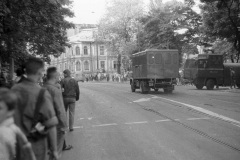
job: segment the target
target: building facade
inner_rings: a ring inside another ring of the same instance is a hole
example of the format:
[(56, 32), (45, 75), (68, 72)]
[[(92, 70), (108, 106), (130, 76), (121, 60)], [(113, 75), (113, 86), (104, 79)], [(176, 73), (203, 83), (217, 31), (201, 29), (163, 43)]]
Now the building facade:
[(116, 72), (117, 70), (117, 56), (110, 53), (107, 49), (107, 43), (109, 42), (103, 41), (99, 41), (95, 38), (94, 38), (97, 32), (97, 28), (91, 28), (87, 29), (78, 29), (77, 33), (75, 35), (68, 37), (71, 47), (66, 47), (65, 52), (60, 55), (62, 56), (56, 57), (58, 58), (51, 56), (51, 61), (50, 66), (54, 66), (57, 67), (61, 74), (65, 69), (69, 69), (74, 77), (83, 76), (96, 75), (97, 73), (104, 72), (109, 73), (111, 74)]

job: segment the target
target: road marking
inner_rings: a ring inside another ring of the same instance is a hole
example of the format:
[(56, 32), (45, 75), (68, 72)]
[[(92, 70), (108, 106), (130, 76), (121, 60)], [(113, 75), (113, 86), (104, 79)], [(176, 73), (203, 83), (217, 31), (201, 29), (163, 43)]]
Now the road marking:
[(132, 122), (124, 123), (128, 125), (135, 124), (145, 124), (149, 122), (145, 121), (141, 121), (139, 122)]
[(180, 119), (173, 119), (176, 121), (180, 121)]
[(84, 127), (82, 126), (77, 126), (73, 127), (73, 129), (79, 129)]
[(166, 119), (162, 120), (157, 120), (154, 122), (163, 122), (172, 121), (169, 119)]
[(111, 124), (104, 124), (96, 125), (92, 125), (92, 127), (98, 127), (111, 126), (116, 126), (118, 124), (114, 123), (109, 123)]
[(86, 119), (91, 120), (94, 119), (92, 118), (94, 117), (90, 117)]
[[(167, 98), (159, 97), (158, 95), (159, 98), (172, 102), (180, 104), (186, 106), (195, 110), (203, 113), (216, 118), (229, 122), (233, 124), (235, 124), (240, 125), (240, 121), (238, 121), (234, 119), (224, 116), (214, 112), (208, 110), (203, 108), (188, 104), (173, 100)], [(156, 95), (151, 95), (154, 96)]]
[(198, 120), (211, 119), (208, 117), (205, 117), (201, 118), (189, 118), (186, 120)]
[(143, 98), (133, 101), (135, 103), (143, 102), (150, 101), (151, 98)]

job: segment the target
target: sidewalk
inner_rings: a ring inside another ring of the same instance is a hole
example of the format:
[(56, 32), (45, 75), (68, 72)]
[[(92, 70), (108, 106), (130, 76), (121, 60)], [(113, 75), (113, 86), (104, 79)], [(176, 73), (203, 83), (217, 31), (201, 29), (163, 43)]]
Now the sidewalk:
[(86, 82), (86, 81), (83, 83), (110, 83), (115, 84), (113, 83), (119, 84), (124, 83), (122, 84), (127, 84), (131, 82), (129, 81), (125, 81), (121, 82), (115, 81), (107, 81), (103, 80), (105, 81), (90, 81)]

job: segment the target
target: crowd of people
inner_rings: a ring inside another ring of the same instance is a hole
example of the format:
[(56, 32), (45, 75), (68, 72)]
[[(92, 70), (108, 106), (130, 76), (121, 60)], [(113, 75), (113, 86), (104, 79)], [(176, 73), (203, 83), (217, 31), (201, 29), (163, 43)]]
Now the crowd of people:
[[(44, 71), (44, 62), (38, 58), (29, 58), (23, 70), (17, 70), (17, 77), (15, 80), (15, 84), (10, 88), (0, 88), (0, 160), (56, 160), (60, 158), (64, 150), (69, 150), (73, 148), (73, 146), (67, 144), (65, 137), (68, 131), (73, 132), (75, 104), (79, 99), (80, 95), (79, 87), (77, 81), (71, 77), (71, 72), (68, 70), (63, 70), (64, 78), (59, 82), (59, 73), (56, 67), (51, 67), (47, 69), (45, 81), (41, 83)], [(69, 110), (69, 123), (67, 123), (67, 113)]]

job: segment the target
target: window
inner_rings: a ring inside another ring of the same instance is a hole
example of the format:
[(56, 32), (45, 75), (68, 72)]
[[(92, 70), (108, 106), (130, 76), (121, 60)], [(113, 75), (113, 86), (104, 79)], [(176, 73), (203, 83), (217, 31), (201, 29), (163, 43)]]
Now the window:
[(165, 58), (165, 64), (171, 64), (171, 54), (170, 53), (166, 53), (166, 58), (165, 56), (166, 60)]
[(157, 53), (156, 55), (155, 53), (155, 63), (158, 64), (162, 64), (162, 55)]
[(89, 69), (89, 63), (90, 62), (86, 61), (84, 63), (84, 68), (87, 72)]
[(113, 68), (116, 69), (117, 69), (117, 61), (113, 61)]
[(76, 48), (76, 55), (80, 55), (80, 49), (78, 45)]
[(88, 50), (87, 46), (84, 46), (84, 55), (88, 55)]
[(81, 71), (81, 65), (79, 61), (77, 62), (76, 63), (76, 69), (77, 71)]
[(100, 61), (100, 63), (101, 69), (105, 69), (105, 61)]
[(65, 63), (64, 69), (67, 69), (67, 63)]
[(104, 46), (100, 46), (100, 55), (104, 55)]
[(69, 69), (71, 72), (72, 67), (70, 62), (69, 65)]
[(152, 54), (152, 53), (148, 55), (148, 63), (150, 64), (154, 64), (155, 60), (155, 54)]

